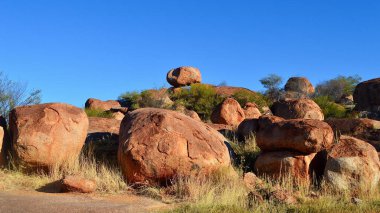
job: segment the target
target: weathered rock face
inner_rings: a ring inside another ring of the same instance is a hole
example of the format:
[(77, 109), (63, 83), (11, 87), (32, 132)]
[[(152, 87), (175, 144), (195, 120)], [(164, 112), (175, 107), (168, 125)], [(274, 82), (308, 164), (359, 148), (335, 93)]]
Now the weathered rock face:
[(131, 111), (122, 122), (120, 132), (120, 141), (118, 153), (118, 161), (123, 173), (129, 183), (152, 184), (165, 184), (179, 175), (186, 176), (209, 173), (221, 167), (230, 166), (230, 159), (228, 150), (224, 143), (225, 139), (222, 135), (212, 128), (181, 113), (168, 110), (148, 108)]
[(61, 180), (61, 192), (72, 192), (87, 193), (91, 193), (95, 191), (97, 187), (95, 181), (83, 178), (84, 177), (76, 176), (67, 176)]
[(167, 79), (168, 83), (175, 87), (187, 86), (188, 85), (196, 83), (201, 83), (202, 80), (200, 71), (197, 68), (186, 66), (182, 67), (179, 67), (175, 69), (170, 70), (167, 75)]
[(20, 164), (31, 170), (38, 168), (48, 169), (51, 167), (58, 166), (78, 157), (84, 144), (89, 123), (88, 119), (85, 113), (82, 109), (66, 104), (58, 103), (49, 103), (30, 106), (17, 107), (10, 112), (10, 129), (12, 138), (12, 142), (15, 160)]
[(245, 118), (248, 119), (256, 119), (260, 117), (261, 115), (261, 114), (260, 110), (259, 110), (257, 105), (253, 103), (246, 103), (243, 109), (244, 110)]
[(375, 78), (377, 79), (374, 79), (359, 83), (356, 87), (353, 95), (354, 101), (356, 104), (355, 109), (359, 111), (361, 111), (380, 112), (380, 78)]
[(354, 191), (359, 190), (376, 189), (380, 176), (380, 166), (379, 157), (373, 146), (365, 142), (355, 138), (347, 136), (341, 136), (339, 143), (332, 148), (328, 155), (325, 171), (325, 178), (327, 182), (336, 189), (341, 190), (350, 190)]
[(109, 118), (89, 117), (89, 126), (87, 134), (86, 142), (89, 146), (90, 142), (93, 150), (94, 157), (99, 161), (105, 161), (108, 163), (117, 163), (117, 154), (119, 143), (119, 134), (121, 121), (116, 119)]
[(118, 101), (110, 100), (106, 101), (102, 101), (97, 99), (91, 98), (90, 98), (86, 101), (85, 106), (85, 108), (92, 109), (94, 109), (106, 111), (111, 109), (112, 108), (120, 108), (121, 106), (119, 102)]
[(374, 146), (376, 150), (380, 151), (380, 121), (373, 120), (364, 118), (362, 119), (345, 118), (341, 119), (332, 118), (325, 120), (333, 129), (334, 133), (352, 136), (359, 139), (363, 140), (369, 143)]
[(255, 163), (254, 167), (256, 171), (259, 175), (262, 175), (277, 179), (280, 178), (286, 178), (289, 176), (294, 178), (299, 181), (309, 181), (312, 175), (312, 168), (310, 168), (312, 161), (316, 155), (316, 153), (305, 155), (297, 152), (289, 151), (279, 151), (275, 152), (265, 152), (259, 155)]
[(258, 119), (245, 119), (244, 121), (239, 124), (238, 128), (237, 133), (239, 137), (239, 140), (243, 141), (244, 140), (251, 136), (257, 132), (259, 128)]
[(293, 77), (289, 78), (285, 86), (285, 91), (290, 92), (295, 92), (307, 95), (313, 94), (315, 91), (314, 87), (308, 79), (303, 77)]
[(244, 112), (240, 105), (237, 101), (232, 98), (226, 98), (222, 103), (218, 105), (216, 109), (212, 112), (211, 119), (212, 122), (218, 124), (222, 124), (234, 126), (238, 126), (245, 118)]
[(325, 122), (317, 120), (303, 120), (301, 119), (287, 120), (276, 122), (270, 122), (267, 117), (259, 118), (259, 130), (256, 135), (256, 141), (261, 150), (267, 151), (286, 150), (292, 150), (307, 154), (311, 153), (315, 153), (328, 148), (332, 146), (334, 134), (330, 126)]
[(286, 119), (309, 119), (324, 120), (324, 115), (321, 109), (313, 100), (307, 99), (285, 99), (287, 100), (282, 100), (275, 102), (271, 108), (273, 115), (285, 118)]
[(10, 150), (10, 141), (9, 134), (8, 134), (6, 121), (4, 117), (0, 116), (0, 167), (5, 165), (7, 162), (7, 157), (8, 153)]

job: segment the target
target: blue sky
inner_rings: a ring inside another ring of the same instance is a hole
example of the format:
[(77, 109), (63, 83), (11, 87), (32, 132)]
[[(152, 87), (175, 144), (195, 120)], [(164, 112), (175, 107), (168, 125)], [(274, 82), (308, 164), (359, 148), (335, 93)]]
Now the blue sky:
[(0, 70), (8, 75), (10, 79), (28, 83), (29, 88), (37, 88), (42, 90), (43, 102), (67, 102), (81, 107), (89, 96), (104, 99), (114, 99), (123, 92), (168, 86), (166, 82), (166, 74), (169, 69), (184, 65), (191, 65), (200, 68), (205, 83), (218, 84), (226, 80), (228, 85), (245, 87), (255, 90), (263, 90), (258, 80), (272, 73), (278, 74), (286, 79), (291, 76), (307, 76), (314, 84), (341, 75), (360, 75), (364, 80), (380, 76), (380, 1), (351, 0), (274, 0), (256, 1), (190, 0), (186, 1), (172, 0), (132, 0), (68, 0), (62, 1), (40, 0), (0, 0)]

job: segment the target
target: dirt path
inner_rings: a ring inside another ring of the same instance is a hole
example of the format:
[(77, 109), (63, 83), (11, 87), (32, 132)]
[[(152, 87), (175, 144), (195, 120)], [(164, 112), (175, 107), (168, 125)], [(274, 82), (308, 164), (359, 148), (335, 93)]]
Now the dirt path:
[(129, 212), (133, 213), (144, 212), (156, 212), (162, 210), (169, 209), (170, 206), (158, 201), (153, 200), (148, 198), (131, 195), (114, 195), (106, 196), (94, 195), (72, 194), (52, 194), (37, 192), (30, 192), (18, 191), (16, 192), (0, 192), (0, 212), (18, 213), (19, 212), (37, 213), (50, 212), (64, 213), (68, 212), (72, 213), (83, 212)]

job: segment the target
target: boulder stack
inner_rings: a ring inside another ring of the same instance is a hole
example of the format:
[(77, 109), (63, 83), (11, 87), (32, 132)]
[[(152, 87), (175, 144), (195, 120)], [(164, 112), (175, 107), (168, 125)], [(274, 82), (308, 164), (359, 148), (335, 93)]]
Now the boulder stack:
[(313, 168), (313, 165), (319, 165), (322, 163), (314, 162), (321, 159), (316, 157), (319, 153), (331, 147), (333, 143), (333, 132), (330, 126), (322, 121), (316, 120), (296, 119), (286, 120), (271, 116), (261, 116), (258, 120), (256, 139), (257, 144), (263, 152), (256, 161), (254, 167), (258, 174), (265, 175), (275, 178), (280, 178), (289, 175), (297, 180), (308, 182), (314, 174), (320, 176), (323, 170), (319, 168)]

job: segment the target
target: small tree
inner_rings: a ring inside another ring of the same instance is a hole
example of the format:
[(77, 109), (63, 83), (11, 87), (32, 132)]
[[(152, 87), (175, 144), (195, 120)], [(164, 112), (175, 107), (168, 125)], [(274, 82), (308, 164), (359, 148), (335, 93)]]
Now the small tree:
[(333, 101), (337, 101), (344, 95), (352, 95), (357, 84), (361, 81), (361, 77), (357, 75), (353, 76), (339, 76), (335, 78), (321, 83), (316, 86), (316, 91), (315, 96), (317, 97), (321, 96), (325, 96), (329, 98), (329, 99)]
[(14, 108), (18, 106), (37, 104), (41, 102), (41, 90), (30, 90), (32, 91), (27, 90), (27, 85), (24, 83), (16, 82), (8, 79), (6, 75), (0, 72), (0, 111), (1, 115), (7, 119), (10, 111)]
[(275, 74), (270, 74), (269, 76), (264, 78), (260, 80), (261, 84), (266, 88), (265, 94), (268, 98), (269, 100), (274, 101), (279, 100), (279, 99), (281, 95), (281, 91), (280, 86), (282, 82), (282, 78), (279, 76)]

